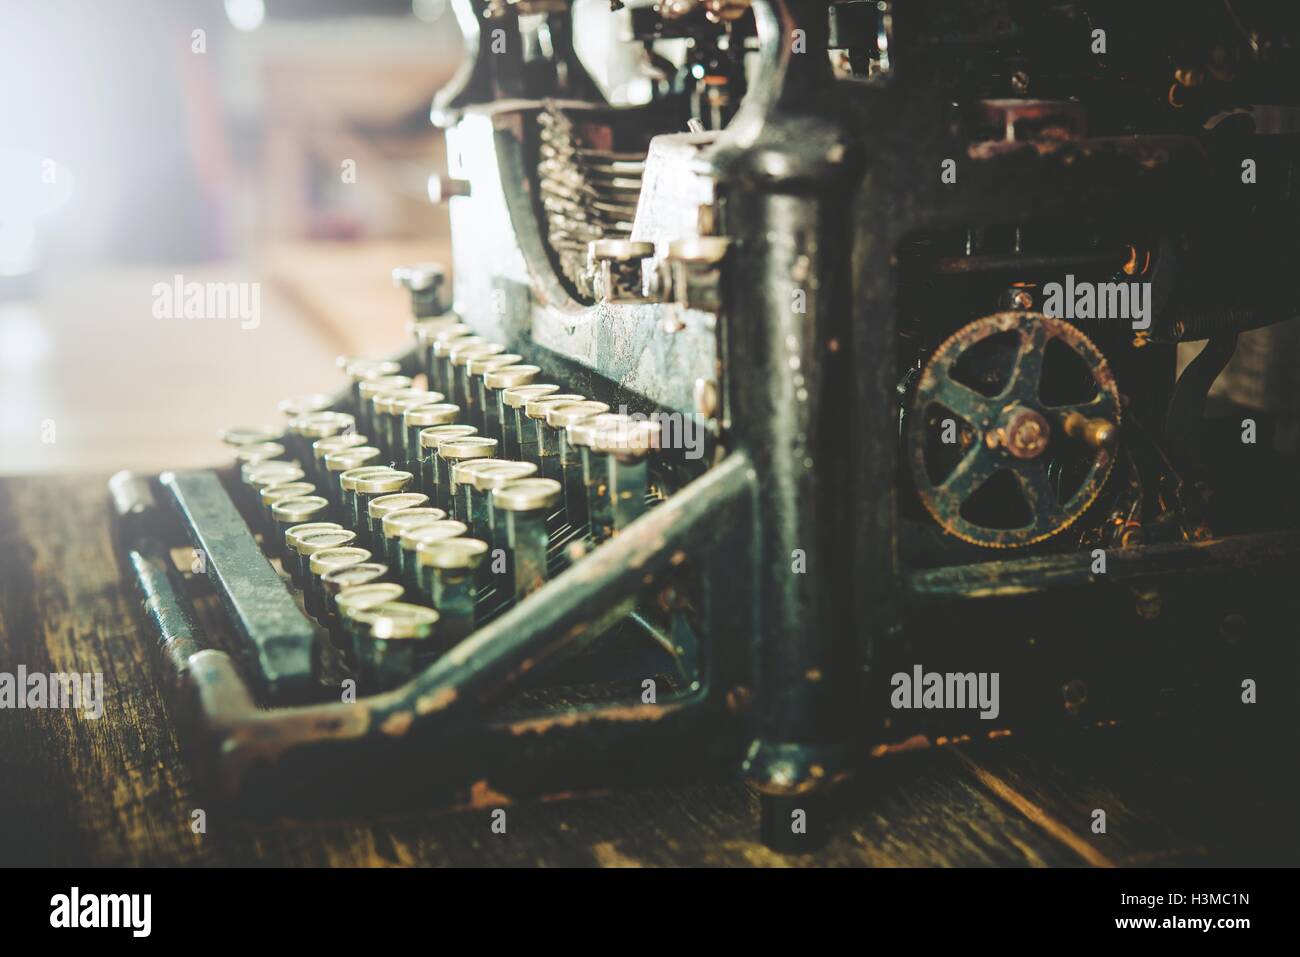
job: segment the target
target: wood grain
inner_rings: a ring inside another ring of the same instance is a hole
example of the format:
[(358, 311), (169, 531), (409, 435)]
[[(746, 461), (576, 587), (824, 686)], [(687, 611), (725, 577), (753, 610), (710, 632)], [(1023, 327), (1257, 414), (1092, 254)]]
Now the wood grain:
[[(1252, 823), (1199, 813), (1226, 791), (1223, 787), (1188, 801), (1216, 770), (1197, 755), (1170, 748), (1158, 756), (1117, 734), (1071, 745), (1011, 743), (959, 757), (948, 749), (932, 749), (875, 762), (870, 779), (840, 793), (841, 816), (830, 844), (813, 855), (779, 855), (757, 843), (757, 799), (740, 784), (693, 784), (507, 809), (507, 833), (493, 834), (488, 812), (429, 813), (385, 819), (241, 830), (210, 814), (205, 835), (191, 832), (191, 811), (201, 807), (158, 689), (158, 671), (114, 562), (100, 478), (38, 479), (0, 479), (0, 670), (104, 672), (105, 715), (96, 722), (75, 710), (0, 711), (0, 865), (576, 866), (1080, 866), (1101, 858), (1121, 864), (1186, 863), (1262, 851), (1275, 810), (1248, 799)], [(1108, 835), (1090, 835), (1087, 812), (1096, 805), (1111, 808)]]

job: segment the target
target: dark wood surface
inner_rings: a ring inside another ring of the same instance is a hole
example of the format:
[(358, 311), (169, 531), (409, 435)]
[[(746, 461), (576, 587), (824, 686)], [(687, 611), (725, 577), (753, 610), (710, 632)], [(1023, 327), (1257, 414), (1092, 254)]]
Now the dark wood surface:
[[(105, 713), (99, 721), (65, 709), (0, 711), (0, 865), (203, 865), (810, 866), (1102, 866), (1296, 862), (1295, 794), (1261, 754), (1153, 730), (1120, 729), (1047, 742), (1009, 740), (976, 748), (932, 748), (878, 762), (871, 779), (842, 794), (843, 814), (831, 843), (813, 855), (780, 855), (757, 843), (757, 799), (740, 783), (675, 786), (509, 809), (506, 835), (492, 833), (488, 812), (443, 813), (247, 831), (208, 815), (206, 834), (193, 834), (190, 814), (201, 806), (158, 688), (158, 669), (112, 555), (102, 477), (0, 479), (0, 671), (103, 672)], [(1095, 808), (1107, 810), (1107, 834), (1093, 834), (1089, 826)], [(1295, 765), (1293, 751), (1276, 759)]]

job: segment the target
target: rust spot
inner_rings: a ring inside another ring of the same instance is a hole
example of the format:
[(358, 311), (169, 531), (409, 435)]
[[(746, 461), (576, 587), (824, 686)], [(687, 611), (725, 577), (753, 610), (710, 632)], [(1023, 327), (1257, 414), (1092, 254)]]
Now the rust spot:
[(408, 711), (396, 712), (381, 723), (379, 727), (381, 732), (388, 735), (399, 736), (405, 734), (414, 722), (414, 713)]
[(930, 740), (926, 735), (917, 734), (903, 741), (892, 744), (880, 744), (873, 748), (870, 753), (872, 757), (877, 758), (889, 755), (925, 749), (931, 746)]
[(496, 807), (508, 806), (513, 803), (511, 798), (499, 792), (494, 791), (486, 779), (481, 779), (471, 784), (469, 806), (473, 808)]
[[(562, 714), (521, 720), (511, 723), (508, 727), (511, 734), (516, 736), (534, 733), (543, 733), (559, 727), (575, 727), (588, 720), (588, 713), (573, 711)], [(599, 711), (597, 717), (602, 721), (645, 722), (659, 720), (668, 714), (670, 709), (641, 706), (606, 707)]]
[(422, 696), (416, 701), (415, 712), (420, 715), (427, 715), (444, 709), (457, 699), (457, 693), (454, 689), (446, 688), (429, 695)]

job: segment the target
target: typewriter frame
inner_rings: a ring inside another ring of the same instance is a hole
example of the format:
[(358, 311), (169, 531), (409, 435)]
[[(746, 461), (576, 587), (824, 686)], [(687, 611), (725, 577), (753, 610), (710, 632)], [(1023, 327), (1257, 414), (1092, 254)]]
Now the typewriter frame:
[[(212, 474), (150, 482), (123, 476), (113, 485), (124, 558), (139, 587), (200, 779), (240, 810), (273, 817), (436, 804), (475, 807), (742, 769), (763, 798), (765, 838), (780, 844), (780, 821), (792, 807), (816, 807), (829, 787), (898, 749), (912, 735), (863, 704), (865, 686), (885, 700), (886, 663), (901, 653), (924, 657), (929, 637), (904, 623), (911, 617), (962, 609), (1034, 609), (1041, 600), (1094, 606), (1138, 586), (1177, 581), (1215, 595), (1292, 581), (1300, 558), (1300, 534), (1290, 531), (1116, 551), (1104, 581), (1091, 572), (1087, 554), (1048, 555), (923, 570), (901, 569), (897, 549), (894, 252), (915, 231), (969, 223), (1010, 224), (1045, 213), (1171, 224), (1189, 217), (1206, 182), (1207, 158), (1195, 139), (1167, 136), (1075, 140), (1054, 149), (979, 150), (946, 127), (926, 95), (881, 83), (832, 82), (828, 67), (791, 53), (793, 30), (803, 29), (810, 51), (826, 46), (825, 5), (807, 0), (756, 0), (753, 6), (765, 69), (710, 158), (722, 234), (735, 237), (723, 274), (721, 324), (722, 406), (717, 417), (721, 455), (712, 468), (399, 689), (349, 704), (301, 704), (262, 710), (229, 656), (204, 639), (167, 552), (179, 517), (190, 541), (239, 543), (252, 535)], [(702, 562), (709, 675), (700, 690), (654, 704), (586, 707), (508, 719), (490, 717), (491, 708), (562, 649), (580, 643), (602, 614), (686, 554)], [(219, 549), (208, 553), (208, 572), (235, 609), (243, 575)], [(960, 190), (930, 173), (950, 156), (962, 157)], [(524, 340), (510, 345), (546, 365), (558, 358)], [(794, 316), (788, 305), (796, 283), (808, 292), (806, 314)], [(798, 551), (810, 557), (808, 574), (791, 574), (788, 558)], [(511, 136), (508, 110), (498, 110), (494, 136)], [(468, 87), (488, 84), (476, 66)], [(946, 740), (970, 739), (959, 726)]]

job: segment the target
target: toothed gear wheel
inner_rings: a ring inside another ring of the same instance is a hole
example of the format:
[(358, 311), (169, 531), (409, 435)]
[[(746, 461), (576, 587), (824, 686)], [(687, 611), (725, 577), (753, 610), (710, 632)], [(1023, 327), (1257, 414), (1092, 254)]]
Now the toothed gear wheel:
[[(1010, 311), (986, 316), (961, 328), (935, 350), (918, 378), (907, 417), (906, 446), (915, 485), (924, 507), (943, 529), (968, 543), (991, 548), (1023, 547), (1046, 539), (1069, 527), (1089, 508), (1103, 487), (1115, 459), (1114, 437), (1121, 417), (1120, 397), (1108, 363), (1096, 345), (1072, 324), (1034, 312)], [(1110, 441), (1104, 444), (1082, 439), (1081, 421), (1110, 427)], [(1048, 375), (1044, 375), (1050, 345), (1052, 350)]]

